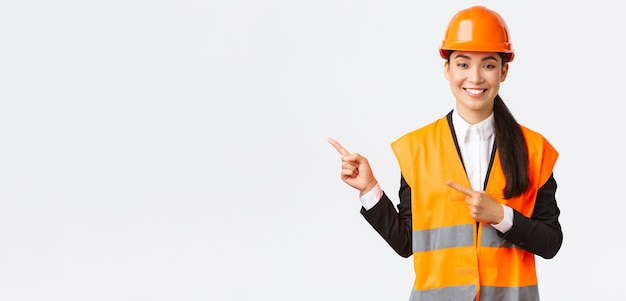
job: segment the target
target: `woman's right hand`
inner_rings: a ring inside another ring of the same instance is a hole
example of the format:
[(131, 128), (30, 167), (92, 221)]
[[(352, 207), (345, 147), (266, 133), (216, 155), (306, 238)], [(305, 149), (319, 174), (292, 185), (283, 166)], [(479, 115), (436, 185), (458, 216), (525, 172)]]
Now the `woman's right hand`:
[(340, 153), (342, 163), (341, 178), (343, 182), (360, 191), (360, 196), (368, 192), (377, 185), (377, 181), (374, 176), (368, 161), (366, 158), (357, 153), (350, 153), (340, 144), (332, 138), (328, 138), (328, 142)]

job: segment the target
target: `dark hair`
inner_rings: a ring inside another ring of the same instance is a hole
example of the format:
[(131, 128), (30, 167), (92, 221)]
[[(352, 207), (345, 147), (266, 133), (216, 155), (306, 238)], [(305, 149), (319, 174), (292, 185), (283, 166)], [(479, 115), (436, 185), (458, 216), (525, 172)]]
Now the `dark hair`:
[(528, 189), (530, 182), (528, 172), (528, 152), (525, 138), (519, 125), (512, 114), (499, 95), (495, 96), (494, 103), (495, 145), (498, 150), (502, 167), (506, 180), (506, 184), (503, 193), (505, 199), (521, 195)]
[[(528, 188), (530, 184), (528, 165), (528, 151), (525, 138), (523, 134), (520, 126), (500, 96), (496, 95), (494, 102), (495, 145), (498, 150), (503, 172), (506, 180), (506, 184), (503, 193), (505, 200), (523, 194)], [(506, 62), (504, 53), (498, 53), (502, 59), (503, 64)], [(447, 59), (450, 63), (450, 56), (453, 51), (447, 52)]]

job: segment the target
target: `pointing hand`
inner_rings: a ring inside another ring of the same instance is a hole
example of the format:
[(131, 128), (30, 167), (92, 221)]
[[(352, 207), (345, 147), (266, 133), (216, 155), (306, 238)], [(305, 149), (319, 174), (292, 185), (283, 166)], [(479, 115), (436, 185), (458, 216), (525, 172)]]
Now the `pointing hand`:
[(495, 224), (500, 223), (504, 218), (504, 210), (501, 204), (499, 203), (485, 192), (483, 191), (476, 191), (464, 186), (451, 181), (447, 181), (446, 184), (450, 187), (466, 195), (465, 201), (468, 207), (470, 216), (475, 220), (479, 222), (485, 222)]
[(341, 178), (346, 184), (360, 191), (361, 196), (366, 193), (376, 186), (377, 181), (374, 177), (370, 166), (368, 160), (364, 157), (357, 153), (350, 153), (338, 142), (332, 138), (328, 138), (328, 142), (338, 151), (341, 156), (342, 165)]

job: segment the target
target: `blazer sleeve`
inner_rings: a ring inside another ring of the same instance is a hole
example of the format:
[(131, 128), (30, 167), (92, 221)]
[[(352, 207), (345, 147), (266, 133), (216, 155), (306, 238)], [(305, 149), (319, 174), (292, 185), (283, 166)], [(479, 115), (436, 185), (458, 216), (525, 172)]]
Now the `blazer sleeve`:
[(537, 197), (534, 210), (530, 218), (523, 215), (514, 209), (513, 227), (501, 236), (508, 241), (509, 241), (528, 251), (547, 259), (553, 258), (558, 252), (562, 244), (563, 236), (559, 220), (560, 210), (557, 205), (555, 197), (557, 184), (552, 174), (548, 180), (538, 191)]
[(402, 176), (401, 179), (399, 194), (400, 202), (397, 206), (397, 211), (393, 204), (386, 194), (384, 193), (376, 205), (368, 210), (361, 208), (361, 213), (366, 220), (399, 255), (406, 258), (413, 254), (412, 245), (412, 226), (411, 203), (411, 190)]

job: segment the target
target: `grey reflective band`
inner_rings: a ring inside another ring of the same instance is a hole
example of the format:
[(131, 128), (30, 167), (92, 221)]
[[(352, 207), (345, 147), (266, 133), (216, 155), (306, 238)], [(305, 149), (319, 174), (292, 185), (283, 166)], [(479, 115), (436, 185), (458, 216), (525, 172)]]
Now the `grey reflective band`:
[(444, 288), (424, 290), (417, 290), (413, 289), (410, 296), (409, 300), (412, 301), (443, 301), (447, 300), (451, 301), (464, 300), (473, 300), (477, 294), (475, 285), (464, 285), (460, 286), (453, 286)]
[(536, 301), (540, 300), (539, 296), (538, 285), (530, 285), (532, 286), (514, 287), (505, 287), (485, 286), (481, 286), (480, 300), (488, 300), (511, 301), (517, 301), (521, 300), (528, 301)]
[(474, 231), (473, 224), (466, 224), (464, 225), (443, 227), (424, 230), (414, 230), (412, 234), (412, 238), (413, 252), (421, 252), (449, 248), (468, 246), (472, 246), (474, 237), (473, 233)]
[[(482, 301), (540, 301), (537, 284), (532, 286), (514, 287), (505, 287), (481, 286), (480, 299)], [(474, 285), (464, 285), (462, 286), (454, 286), (436, 289), (424, 290), (417, 290), (413, 289), (410, 296), (410, 301), (437, 301), (448, 300), (452, 301), (461, 300), (475, 300), (477, 293)]]
[[(413, 252), (421, 252), (437, 250), (447, 248), (473, 246), (474, 234), (475, 229), (473, 224), (466, 224), (464, 225), (452, 226), (436, 228), (425, 230), (414, 230), (412, 234), (413, 240)], [(538, 285), (532, 285), (531, 286), (511, 287), (481, 286), (480, 301), (489, 301), (493, 300), (504, 301), (539, 301)], [(413, 289), (410, 297), (410, 301), (445, 300), (473, 300), (477, 294), (475, 285), (460, 285), (434, 289), (422, 290)], [(514, 244), (507, 241), (498, 235), (498, 231), (494, 228), (490, 226), (483, 226), (481, 232), (480, 245), (483, 247), (506, 248), (520, 248)]]
[(487, 247), (508, 248), (519, 248), (518, 246), (512, 243), (507, 241), (498, 235), (498, 231), (491, 226), (482, 226), (481, 242), (481, 246)]

